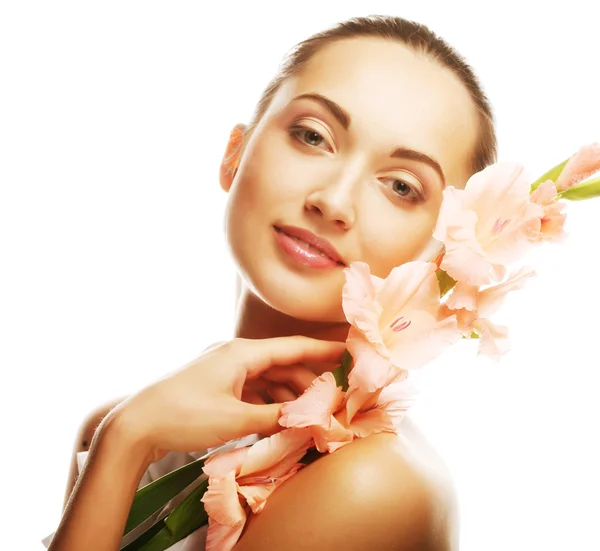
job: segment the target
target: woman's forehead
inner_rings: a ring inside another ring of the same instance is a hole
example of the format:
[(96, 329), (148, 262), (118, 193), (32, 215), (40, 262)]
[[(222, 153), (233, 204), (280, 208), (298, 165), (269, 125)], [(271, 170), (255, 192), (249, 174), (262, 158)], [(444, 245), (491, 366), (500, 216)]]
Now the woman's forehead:
[[(360, 38), (332, 43), (317, 53), (300, 73), (284, 82), (273, 99), (270, 111), (274, 114), (283, 110), (300, 109), (313, 101), (297, 97), (315, 93), (331, 100), (347, 113), (351, 120), (347, 130), (361, 145), (386, 150), (398, 146), (420, 151), (437, 160), (443, 168), (450, 186), (469, 176), (467, 169), (478, 135), (478, 119), (477, 112), (468, 92), (456, 75), (422, 55), (416, 54), (400, 43), (389, 40)], [(318, 103), (315, 108), (331, 120), (331, 115)]]

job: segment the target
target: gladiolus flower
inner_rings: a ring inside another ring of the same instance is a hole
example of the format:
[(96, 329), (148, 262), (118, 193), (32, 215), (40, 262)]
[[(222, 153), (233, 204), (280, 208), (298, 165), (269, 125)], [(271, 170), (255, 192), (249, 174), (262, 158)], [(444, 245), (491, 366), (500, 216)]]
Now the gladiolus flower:
[(367, 263), (355, 262), (345, 270), (346, 280), (342, 295), (343, 310), (351, 327), (347, 339), (348, 350), (354, 359), (354, 365), (349, 375), (349, 397), (346, 405), (348, 420), (361, 408), (370, 395), (399, 377), (403, 371), (419, 368), (435, 357), (447, 346), (460, 338), (455, 319), (449, 317), (439, 322), (440, 296), (439, 286), (435, 273), (437, 267), (434, 263), (415, 261), (395, 267), (385, 280), (371, 274)]
[[(383, 432), (390, 432), (397, 433), (405, 412), (415, 403), (418, 392), (408, 377), (399, 377), (375, 393), (372, 405), (368, 401), (357, 411), (353, 414), (346, 408), (337, 415), (341, 418), (345, 412), (346, 416), (343, 421), (357, 438), (364, 438), (372, 434)], [(351, 402), (352, 393), (358, 391), (350, 389), (348, 393), (348, 399), (346, 406)]]
[(567, 189), (581, 182), (600, 170), (600, 143), (594, 143), (582, 147), (569, 159), (563, 170), (556, 180), (556, 187), (559, 192)]
[[(408, 380), (399, 379), (368, 395), (363, 401), (361, 409), (349, 415), (343, 393), (330, 372), (326, 372), (313, 382), (298, 399), (284, 404), (279, 423), (287, 427), (310, 428), (316, 447), (322, 453), (333, 452), (357, 438), (363, 438), (372, 434), (382, 432), (397, 432), (404, 413), (415, 402), (416, 390)], [(352, 388), (347, 392), (349, 397), (360, 389)]]
[(341, 407), (344, 397), (341, 387), (337, 387), (335, 379), (331, 372), (326, 372), (316, 378), (300, 397), (293, 401), (287, 402), (282, 406), (279, 424), (286, 427), (308, 428), (314, 440), (315, 445), (319, 452), (330, 452), (342, 445), (353, 441), (353, 433), (338, 422), (334, 415)]
[(201, 499), (209, 516), (209, 524), (206, 543), (206, 551), (227, 551), (233, 548), (240, 536), (247, 517), (247, 509), (241, 505), (240, 495), (244, 498), (250, 509), (255, 513), (262, 511), (269, 495), (282, 483), (304, 466), (300, 461), (312, 443), (310, 435), (305, 429), (294, 429), (282, 431), (259, 441), (249, 447), (236, 449), (210, 457), (202, 468), (209, 477), (208, 489)]
[(463, 191), (450, 187), (446, 189), (433, 237), (444, 243), (446, 252), (440, 266), (453, 278), (473, 286), (486, 285), (502, 279), (506, 273), (506, 265), (518, 258), (530, 245), (531, 226), (539, 225), (544, 215), (544, 207), (530, 200), (530, 183), (521, 165), (505, 162), (492, 165), (473, 175), (468, 181)]
[(564, 210), (567, 204), (557, 201), (557, 188), (552, 180), (547, 180), (541, 184), (531, 195), (531, 201), (542, 206), (544, 210), (544, 214), (540, 221), (540, 226), (538, 231), (533, 231), (530, 238), (534, 241), (557, 241), (565, 237), (565, 233), (563, 229), (566, 217)]
[(460, 283), (456, 285), (442, 309), (442, 316), (449, 315), (455, 315), (458, 321), (458, 327), (464, 336), (469, 336), (475, 331), (480, 337), (478, 353), (497, 359), (508, 350), (508, 328), (494, 323), (488, 318), (498, 310), (508, 292), (522, 288), (528, 278), (536, 275), (531, 267), (524, 267), (499, 284), (493, 285), (481, 290), (477, 288)]

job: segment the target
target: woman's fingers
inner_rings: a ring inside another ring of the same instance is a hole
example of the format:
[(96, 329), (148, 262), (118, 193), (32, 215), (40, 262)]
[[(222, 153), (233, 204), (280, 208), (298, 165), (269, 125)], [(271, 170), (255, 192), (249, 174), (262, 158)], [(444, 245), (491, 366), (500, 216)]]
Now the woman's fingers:
[(269, 436), (285, 429), (283, 426), (279, 425), (278, 421), (282, 404), (278, 403), (262, 405), (245, 404), (238, 401), (239, 412), (236, 416), (236, 423), (238, 427), (235, 433), (227, 434), (227, 440), (239, 437), (240, 434), (245, 435), (257, 433)]
[(270, 383), (267, 388), (266, 391), (271, 398), (276, 402), (282, 403), (296, 400), (298, 396), (297, 394), (284, 384)]
[(317, 376), (312, 371), (300, 364), (289, 366), (274, 367), (264, 372), (260, 378), (277, 383), (284, 383), (296, 391), (297, 395), (301, 395), (312, 383)]
[(257, 405), (261, 405), (267, 403), (261, 396), (260, 393), (254, 390), (244, 389), (241, 396), (241, 401), (248, 403)]
[(248, 339), (240, 339), (244, 346), (248, 347), (249, 354), (245, 358), (247, 377), (257, 376), (272, 366), (282, 366), (304, 362), (335, 362), (340, 360), (346, 348), (346, 343), (338, 341), (326, 341), (303, 336), (287, 336), (268, 339), (258, 339), (254, 340)]

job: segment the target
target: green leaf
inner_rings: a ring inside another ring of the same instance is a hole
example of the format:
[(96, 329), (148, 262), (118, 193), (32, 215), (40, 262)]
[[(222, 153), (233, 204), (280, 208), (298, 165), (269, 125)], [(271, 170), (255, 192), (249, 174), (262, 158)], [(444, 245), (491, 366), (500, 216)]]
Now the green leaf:
[(569, 158), (552, 168), (545, 173), (532, 184), (530, 189), (530, 193), (533, 193), (539, 186), (542, 183), (549, 179), (555, 182), (562, 172), (570, 157)]
[[(173, 545), (204, 525), (208, 523), (208, 516), (204, 509), (204, 505), (200, 500), (208, 488), (208, 478), (191, 492), (180, 505), (175, 508), (166, 518), (158, 522), (123, 549), (122, 551), (163, 551)], [(306, 465), (310, 464), (324, 455), (315, 448), (310, 448), (300, 461)]]
[(143, 546), (147, 543), (163, 530), (165, 526), (164, 519), (156, 523), (128, 545), (121, 550), (124, 551), (135, 551), (143, 548)]
[(589, 180), (565, 190), (558, 194), (558, 198), (566, 199), (574, 201), (575, 200), (584, 200), (600, 196), (600, 178)]
[(173, 545), (204, 525), (208, 523), (208, 516), (200, 499), (208, 489), (208, 479), (206, 479), (185, 498), (167, 517), (156, 524), (123, 549), (122, 551), (163, 551)]
[(348, 375), (352, 368), (352, 357), (347, 349), (343, 355), (341, 361), (341, 365), (332, 372), (334, 376), (337, 386), (342, 386), (342, 389), (344, 392), (348, 390)]
[(440, 289), (440, 297), (442, 297), (454, 287), (457, 282), (444, 271), (445, 270), (437, 269), (436, 274)]
[(208, 516), (204, 509), (204, 505), (200, 500), (208, 488), (208, 477), (184, 499), (185, 500), (168, 515), (165, 520), (166, 527), (169, 528), (177, 539), (173, 543), (185, 537), (203, 525), (208, 523)]
[(139, 525), (156, 512), (203, 474), (202, 469), (208, 454), (197, 460), (169, 473), (147, 485), (137, 491), (132, 504), (126, 525), (125, 534), (129, 532)]

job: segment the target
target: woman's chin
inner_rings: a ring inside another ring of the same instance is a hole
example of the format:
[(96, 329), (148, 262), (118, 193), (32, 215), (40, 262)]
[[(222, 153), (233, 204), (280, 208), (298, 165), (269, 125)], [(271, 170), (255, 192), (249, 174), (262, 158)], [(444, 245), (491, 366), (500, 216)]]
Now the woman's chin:
[(289, 317), (307, 322), (322, 323), (338, 323), (346, 321), (341, 304), (341, 291), (334, 293), (329, 290), (320, 288), (313, 282), (295, 282), (288, 278), (285, 285), (280, 285), (272, 278), (268, 278), (264, 281), (257, 281), (250, 284), (249, 288), (256, 298), (274, 310)]
[(342, 308), (342, 291), (345, 281), (343, 269), (313, 269), (292, 261), (274, 248), (262, 247), (265, 253), (259, 257), (249, 254), (246, 249), (240, 247), (238, 250), (233, 250), (233, 256), (246, 286), (254, 295), (271, 308), (287, 316), (308, 322), (335, 323), (346, 321)]
[(323, 323), (333, 323), (346, 321), (339, 301), (332, 301), (330, 296), (327, 298), (313, 294), (309, 295), (302, 293), (293, 294), (292, 292), (284, 293), (274, 293), (270, 291), (262, 295), (262, 300), (272, 308), (290, 317), (308, 322)]

